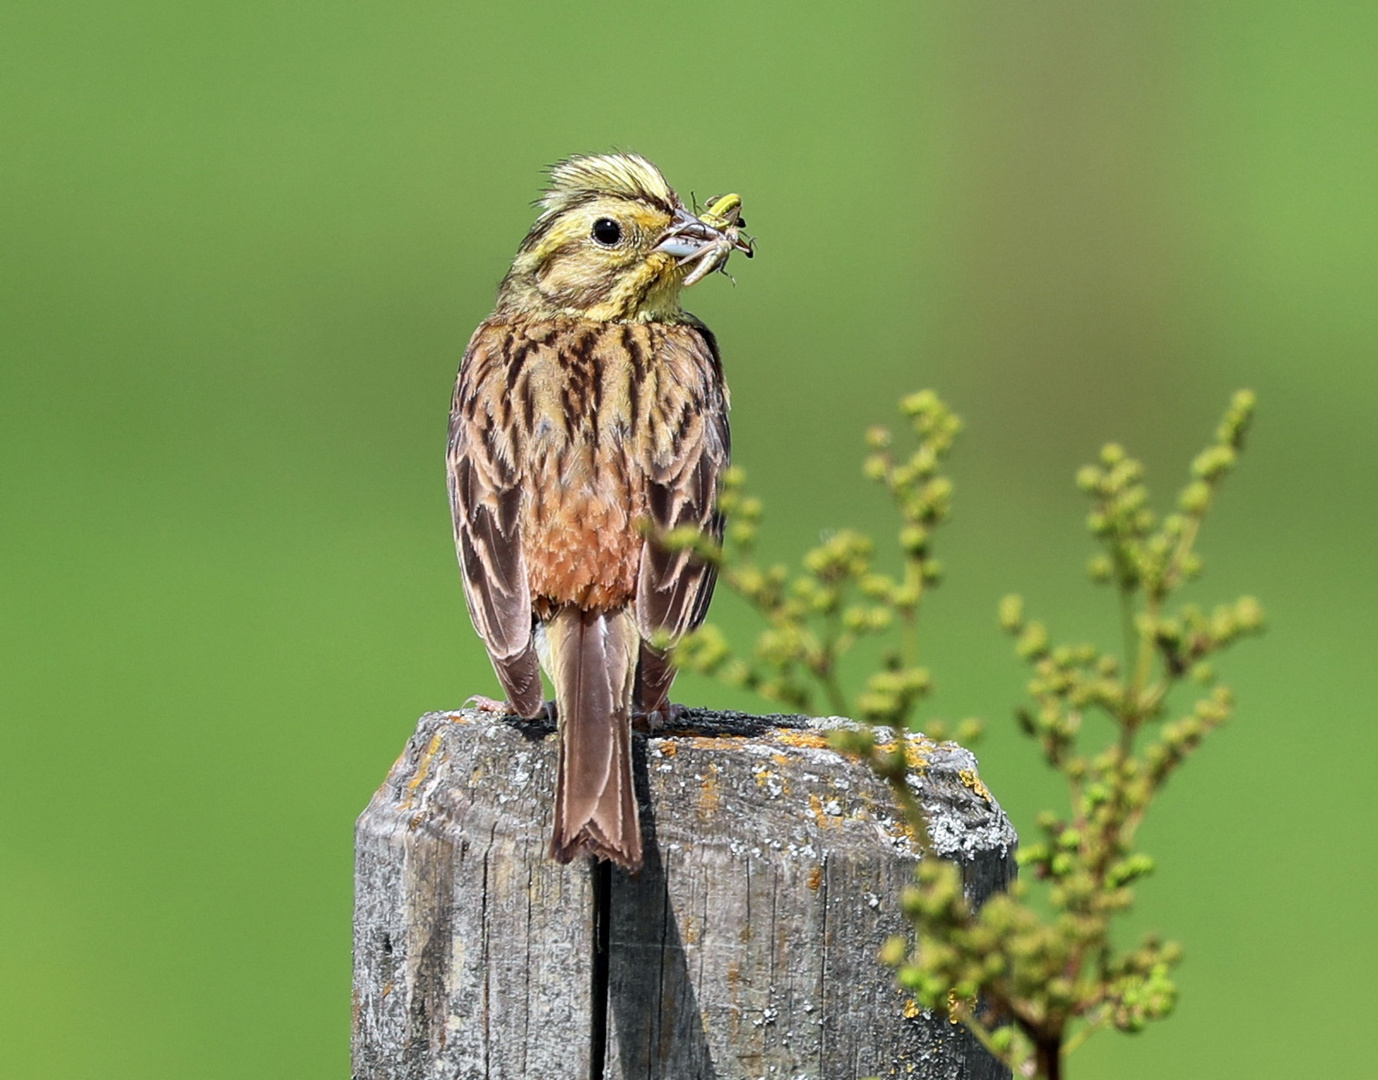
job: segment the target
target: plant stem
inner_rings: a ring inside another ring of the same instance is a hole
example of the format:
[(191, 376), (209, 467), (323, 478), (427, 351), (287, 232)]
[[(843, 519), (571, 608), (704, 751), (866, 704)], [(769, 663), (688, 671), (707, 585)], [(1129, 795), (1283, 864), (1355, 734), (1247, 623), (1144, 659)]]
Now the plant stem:
[(988, 1052), (995, 1058), (1008, 1066), (1010, 1064), (1007, 1053), (1002, 1051), (995, 1046), (992, 1034), (981, 1021), (977, 1019), (969, 1008), (962, 1006), (959, 1015), (959, 1019)]
[(923, 579), (921, 569), (913, 557), (907, 557), (905, 561), (905, 588), (914, 590), (915, 599), (912, 605), (906, 608), (904, 614), (901, 647), (902, 666), (906, 668), (916, 666), (918, 657), (917, 617), (923, 596)]
[(1036, 1075), (1047, 1080), (1061, 1080), (1061, 1068), (1062, 1062), (1060, 1037), (1042, 1038), (1035, 1041), (1036, 1067)]
[(1194, 545), (1202, 520), (1199, 515), (1192, 515), (1186, 521), (1177, 545), (1166, 566), (1164, 576), (1164, 584), (1166, 588), (1173, 588), (1180, 584), (1181, 576), (1181, 568)]
[(1062, 1052), (1064, 1058), (1078, 1048), (1095, 1032), (1106, 1026), (1108, 1022), (1105, 1018), (1084, 1023), (1077, 1032), (1067, 1039), (1063, 1047)]
[[(906, 823), (914, 830), (919, 846), (925, 857), (938, 858), (927, 825), (927, 815), (909, 787), (906, 770), (902, 770), (898, 776), (882, 768), (876, 770), (886, 777), (899, 805)], [(905, 733), (897, 730), (895, 736), (900, 753), (904, 753), (905, 746), (904, 741)], [(872, 754), (882, 752), (877, 748)], [(873, 768), (879, 763), (873, 760)]]
[(1138, 630), (1136, 622), (1134, 606), (1134, 590), (1132, 586), (1125, 583), (1123, 576), (1120, 576), (1118, 586), (1124, 646), (1124, 656), (1123, 663), (1126, 676), (1129, 672), (1131, 660), (1136, 654), (1138, 643)]

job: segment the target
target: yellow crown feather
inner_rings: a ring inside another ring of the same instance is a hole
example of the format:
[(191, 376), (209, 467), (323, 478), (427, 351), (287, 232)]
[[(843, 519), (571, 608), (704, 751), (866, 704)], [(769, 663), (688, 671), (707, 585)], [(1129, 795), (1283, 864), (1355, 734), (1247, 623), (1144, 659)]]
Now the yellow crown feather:
[(538, 202), (548, 217), (594, 197), (610, 195), (640, 200), (670, 212), (680, 205), (679, 198), (656, 166), (639, 155), (620, 153), (616, 154), (573, 156), (554, 165), (550, 172), (550, 186)]

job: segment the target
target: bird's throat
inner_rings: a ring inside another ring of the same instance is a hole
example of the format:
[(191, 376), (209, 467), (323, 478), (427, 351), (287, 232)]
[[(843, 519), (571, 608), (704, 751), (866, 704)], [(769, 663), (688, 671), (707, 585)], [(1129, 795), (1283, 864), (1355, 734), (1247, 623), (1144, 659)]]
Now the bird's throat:
[(684, 273), (666, 256), (657, 256), (634, 267), (624, 270), (611, 280), (586, 282), (528, 272), (516, 267), (504, 282), (498, 297), (497, 313), (533, 319), (575, 318), (598, 322), (653, 322), (680, 323), (688, 319), (680, 304)]

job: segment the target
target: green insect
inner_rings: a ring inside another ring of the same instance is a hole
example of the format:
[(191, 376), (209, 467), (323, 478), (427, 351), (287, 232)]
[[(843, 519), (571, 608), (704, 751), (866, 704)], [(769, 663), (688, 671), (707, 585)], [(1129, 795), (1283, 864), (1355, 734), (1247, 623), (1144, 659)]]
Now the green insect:
[(739, 251), (749, 258), (754, 256), (754, 239), (743, 234), (745, 222), (741, 215), (742, 197), (734, 192), (710, 199), (707, 208), (698, 215), (698, 220), (721, 234), (718, 238), (700, 249), (683, 262), (693, 262), (694, 266), (684, 280), (684, 286), (690, 286), (715, 270), (723, 271), (730, 255), (735, 251)]

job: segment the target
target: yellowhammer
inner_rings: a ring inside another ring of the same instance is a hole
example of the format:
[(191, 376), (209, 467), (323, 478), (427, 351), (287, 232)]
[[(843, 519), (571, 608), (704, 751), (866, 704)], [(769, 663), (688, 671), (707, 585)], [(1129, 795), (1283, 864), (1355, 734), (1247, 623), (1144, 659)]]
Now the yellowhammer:
[(451, 410), (447, 464), (454, 529), (469, 611), (515, 712), (532, 719), (545, 710), (537, 658), (555, 687), (559, 766), (550, 856), (564, 863), (584, 853), (636, 870), (643, 861), (629, 737), (633, 714), (664, 715), (674, 671), (660, 646), (702, 622), (713, 590), (714, 568), (685, 551), (667, 552), (651, 538), (655, 531), (691, 527), (719, 539), (724, 525), (716, 507), (719, 478), (729, 461), (728, 398), (715, 336), (679, 305), (680, 290), (725, 264), (732, 251), (752, 252), (741, 235), (740, 198), (724, 195), (698, 217), (688, 211), (654, 164), (637, 155), (574, 156), (555, 166), (537, 218), (500, 287), (494, 312), (475, 330), (460, 367)]

